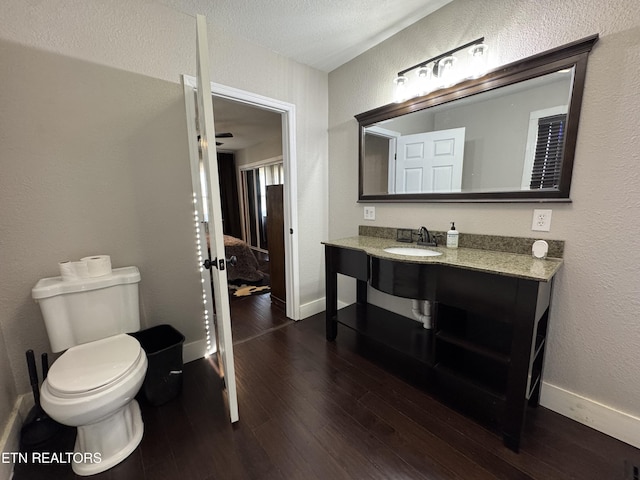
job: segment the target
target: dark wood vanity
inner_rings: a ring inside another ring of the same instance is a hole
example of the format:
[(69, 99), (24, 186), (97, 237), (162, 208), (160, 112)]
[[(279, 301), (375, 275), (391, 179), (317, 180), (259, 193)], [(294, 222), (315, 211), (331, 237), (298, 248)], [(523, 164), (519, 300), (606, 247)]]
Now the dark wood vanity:
[[(367, 239), (362, 248), (357, 247), (360, 240), (352, 238), (345, 241), (326, 242), (326, 338), (331, 341), (337, 337), (339, 325), (343, 325), (408, 357), (422, 368), (429, 384), (443, 400), (498, 426), (506, 446), (518, 452), (527, 406), (537, 406), (539, 398), (553, 276), (561, 266), (561, 261), (533, 259), (525, 255), (464, 249), (452, 252), (438, 247), (444, 254), (440, 257), (409, 257), (385, 253), (381, 246), (395, 242), (382, 239)], [(431, 302), (432, 329), (425, 329), (422, 323), (368, 303), (367, 292), (369, 286), (390, 295)], [(338, 310), (338, 273), (357, 279), (357, 303)]]

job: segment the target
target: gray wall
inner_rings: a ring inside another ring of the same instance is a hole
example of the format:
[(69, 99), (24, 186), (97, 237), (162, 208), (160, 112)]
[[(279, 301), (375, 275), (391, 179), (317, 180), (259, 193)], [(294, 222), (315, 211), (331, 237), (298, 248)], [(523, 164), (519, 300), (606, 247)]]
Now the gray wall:
[(7, 354), (6, 343), (1, 329), (0, 331), (0, 365), (4, 368), (0, 368), (0, 412), (1, 418), (6, 418), (11, 411), (14, 405), (14, 400), (16, 396), (16, 390), (11, 368)]
[(236, 157), (236, 168), (249, 164), (251, 164), (280, 156), (283, 154), (282, 145), (282, 133), (280, 135), (271, 139), (241, 150), (235, 152)]
[[(640, 277), (637, 272), (640, 261), (640, 164), (638, 50), (640, 46), (640, 13), (634, 0), (607, 2), (593, 0), (571, 1), (544, 0), (523, 2), (495, 0), (456, 0), (329, 74), (330, 236), (336, 238), (357, 234), (357, 226), (363, 223), (363, 205), (357, 203), (357, 178), (358, 130), (354, 115), (391, 102), (394, 73), (480, 36), (485, 36), (494, 64), (504, 64), (597, 33), (601, 36), (590, 57), (578, 137), (571, 195), (573, 203), (544, 205), (554, 210), (551, 233), (534, 233), (538, 237), (566, 240), (565, 264), (556, 278), (545, 370), (546, 402), (550, 393), (566, 391), (570, 399), (580, 399), (569, 405), (586, 422), (594, 422), (584, 404), (595, 402), (640, 418), (639, 340), (640, 336)], [(531, 237), (532, 210), (541, 205), (525, 204), (377, 204), (375, 225), (446, 230), (452, 219), (461, 232)], [(410, 305), (381, 295), (374, 301), (407, 313)], [(354, 289), (350, 282), (343, 282), (343, 300), (352, 302)], [(640, 444), (636, 427), (634, 438)]]
[(140, 284), (143, 327), (168, 322), (180, 330), (190, 343), (204, 336), (193, 236), (190, 177), (183, 93), (180, 85), (41, 51), (0, 40), (0, 59), (11, 75), (0, 84), (3, 100), (0, 128), (4, 136), (0, 144), (3, 174), (0, 178), (3, 277), (2, 282), (3, 331), (19, 391), (25, 391), (24, 350), (31, 347), (37, 352), (49, 351), (39, 308), (31, 298), (31, 289), (39, 278), (58, 275), (57, 262), (99, 253), (110, 254), (114, 267), (132, 265), (140, 267), (142, 280)]

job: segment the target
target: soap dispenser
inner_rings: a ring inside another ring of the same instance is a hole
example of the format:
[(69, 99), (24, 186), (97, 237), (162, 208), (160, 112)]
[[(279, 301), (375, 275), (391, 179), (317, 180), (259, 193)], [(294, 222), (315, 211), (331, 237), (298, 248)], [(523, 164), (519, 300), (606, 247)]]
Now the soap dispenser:
[(449, 248), (454, 248), (452, 249), (458, 248), (458, 244), (459, 232), (455, 229), (455, 225), (454, 222), (451, 222), (451, 229), (447, 232), (447, 236), (446, 245)]

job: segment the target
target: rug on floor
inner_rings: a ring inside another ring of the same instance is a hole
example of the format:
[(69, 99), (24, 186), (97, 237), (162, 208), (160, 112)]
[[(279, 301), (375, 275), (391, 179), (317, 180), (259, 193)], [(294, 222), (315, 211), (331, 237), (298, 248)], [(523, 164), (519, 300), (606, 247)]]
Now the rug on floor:
[(232, 291), (234, 296), (238, 297), (245, 296), (256, 295), (260, 295), (270, 293), (271, 290), (269, 285), (249, 285), (245, 284), (241, 285), (231, 285), (230, 283), (229, 287), (230, 291)]
[(267, 294), (271, 292), (270, 285), (270, 276), (265, 272), (262, 279), (254, 282), (242, 280), (233, 281), (228, 283), (229, 291), (236, 297)]

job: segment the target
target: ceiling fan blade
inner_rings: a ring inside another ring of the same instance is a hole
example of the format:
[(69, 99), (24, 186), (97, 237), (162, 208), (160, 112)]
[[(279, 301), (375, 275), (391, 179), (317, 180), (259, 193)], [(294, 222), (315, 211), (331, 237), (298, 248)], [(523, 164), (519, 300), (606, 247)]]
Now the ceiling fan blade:
[(233, 136), (233, 134), (229, 132), (224, 132), (226, 133), (220, 133), (215, 135), (215, 138), (232, 138)]

